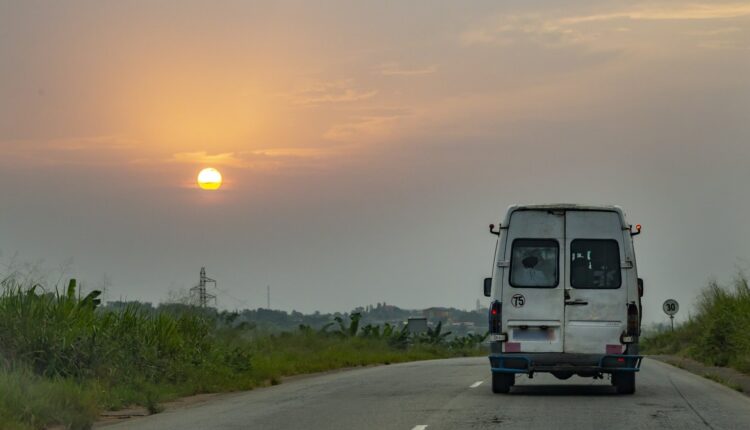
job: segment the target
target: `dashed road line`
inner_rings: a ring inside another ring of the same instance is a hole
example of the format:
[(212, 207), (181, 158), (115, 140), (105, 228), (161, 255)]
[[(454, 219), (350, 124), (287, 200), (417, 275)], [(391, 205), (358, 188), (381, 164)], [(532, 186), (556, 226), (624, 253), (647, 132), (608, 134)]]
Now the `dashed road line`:
[(429, 426), (427, 425), (418, 425), (414, 427), (413, 426), (412, 430), (424, 430)]
[(476, 382), (469, 387), (470, 388), (475, 388), (479, 386), (484, 382), (482, 381), (478, 381)]

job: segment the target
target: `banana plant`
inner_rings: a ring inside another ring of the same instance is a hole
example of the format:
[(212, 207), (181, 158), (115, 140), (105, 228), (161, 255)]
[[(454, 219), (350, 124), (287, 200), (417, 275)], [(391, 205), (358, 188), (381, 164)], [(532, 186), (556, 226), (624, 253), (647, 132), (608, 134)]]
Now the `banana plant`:
[(418, 341), (424, 343), (438, 345), (444, 343), (446, 339), (452, 332), (442, 332), (442, 322), (438, 322), (438, 323), (434, 328), (428, 327), (426, 332), (422, 334), (418, 337)]
[(356, 336), (359, 330), (359, 325), (361, 318), (361, 313), (356, 312), (349, 315), (350, 322), (347, 324), (342, 317), (338, 316), (335, 317), (334, 320), (339, 325), (338, 330), (335, 334), (346, 337), (352, 337)]
[(381, 326), (377, 325), (368, 324), (362, 328), (360, 335), (361, 337), (370, 338), (381, 338)]
[(475, 348), (483, 342), (485, 341), (489, 334), (489, 332), (482, 334), (476, 334), (470, 333), (465, 336), (456, 337), (450, 341), (449, 346), (453, 349), (470, 349)]
[[(398, 330), (395, 326), (387, 325), (386, 328), (389, 334), (387, 336), (388, 342), (390, 346), (403, 349), (407, 347), (409, 343), (410, 337), (407, 326), (404, 326), (402, 329)], [(384, 337), (386, 336), (385, 334), (386, 330), (384, 330)]]

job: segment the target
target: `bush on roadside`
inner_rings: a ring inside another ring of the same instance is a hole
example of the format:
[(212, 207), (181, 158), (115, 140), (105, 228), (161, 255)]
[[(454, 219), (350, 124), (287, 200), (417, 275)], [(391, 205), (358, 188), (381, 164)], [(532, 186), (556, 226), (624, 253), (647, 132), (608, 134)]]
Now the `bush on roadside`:
[(643, 351), (652, 354), (673, 354), (684, 355), (709, 365), (720, 366), (729, 366), (746, 373), (750, 373), (750, 288), (747, 276), (741, 271), (734, 281), (732, 286), (724, 287), (713, 281), (702, 291), (697, 303), (697, 314), (671, 332), (663, 332), (644, 339)]
[(37, 375), (28, 369), (23, 367), (14, 369), (0, 369), (0, 428), (8, 430), (41, 429), (52, 423), (73, 429), (88, 428), (97, 415), (98, 411), (96, 387), (90, 384), (81, 384), (73, 380), (59, 377), (49, 378)]

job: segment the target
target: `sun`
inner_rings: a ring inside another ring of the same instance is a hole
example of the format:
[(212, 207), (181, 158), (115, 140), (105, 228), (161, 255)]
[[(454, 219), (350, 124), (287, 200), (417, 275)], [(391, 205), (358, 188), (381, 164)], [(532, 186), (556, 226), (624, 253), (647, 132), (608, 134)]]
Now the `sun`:
[(222, 175), (217, 169), (213, 168), (204, 168), (199, 174), (197, 180), (198, 184), (202, 190), (216, 190), (220, 188), (222, 184)]

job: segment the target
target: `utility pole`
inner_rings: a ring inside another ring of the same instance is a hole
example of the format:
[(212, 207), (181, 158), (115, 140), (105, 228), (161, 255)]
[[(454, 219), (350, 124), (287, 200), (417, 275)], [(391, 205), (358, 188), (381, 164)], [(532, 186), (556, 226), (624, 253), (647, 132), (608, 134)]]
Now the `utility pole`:
[(270, 289), (270, 285), (267, 285), (267, 309), (271, 310), (271, 300)]
[(201, 267), (199, 284), (195, 286), (190, 289), (192, 295), (197, 295), (197, 299), (198, 305), (202, 308), (206, 308), (210, 300), (216, 301), (216, 296), (207, 292), (206, 287), (208, 283), (213, 283), (214, 287), (216, 287), (216, 281), (206, 276), (206, 271), (205, 267)]

